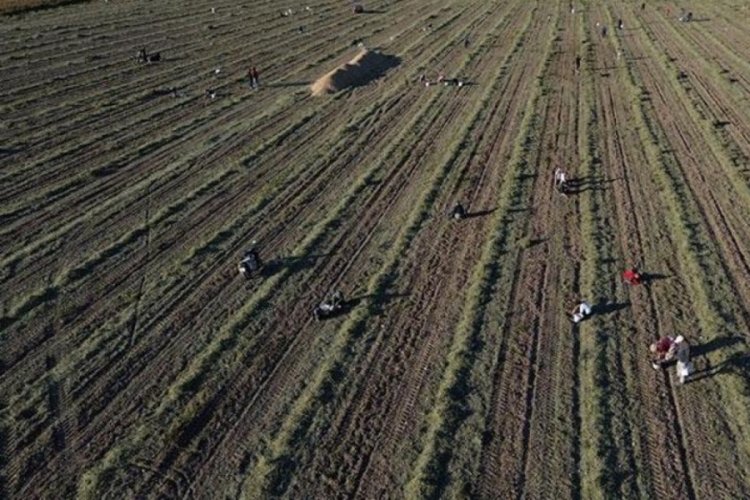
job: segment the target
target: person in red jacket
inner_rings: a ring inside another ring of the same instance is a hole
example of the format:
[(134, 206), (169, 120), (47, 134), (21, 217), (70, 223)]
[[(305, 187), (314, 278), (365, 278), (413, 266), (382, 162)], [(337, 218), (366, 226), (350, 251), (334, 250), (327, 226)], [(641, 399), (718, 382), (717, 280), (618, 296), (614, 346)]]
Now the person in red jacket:
[(622, 275), (623, 281), (631, 285), (638, 285), (643, 284), (643, 279), (642, 274), (638, 272), (637, 268), (631, 268), (625, 270)]
[(657, 369), (664, 364), (673, 360), (677, 346), (673, 337), (669, 336), (665, 336), (650, 345), (650, 351), (654, 354), (654, 358), (652, 360), (652, 365), (654, 369)]

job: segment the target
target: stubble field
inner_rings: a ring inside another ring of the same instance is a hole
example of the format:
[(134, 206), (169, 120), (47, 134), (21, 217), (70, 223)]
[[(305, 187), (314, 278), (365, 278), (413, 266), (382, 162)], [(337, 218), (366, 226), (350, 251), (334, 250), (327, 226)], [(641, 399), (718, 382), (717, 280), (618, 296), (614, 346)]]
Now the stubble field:
[[(0, 497), (359, 498), (444, 497), (517, 498), (750, 498), (750, 54), (749, 6), (737, 0), (695, 3), (693, 23), (680, 23), (674, 2), (583, 1), (572, 14), (568, 1), (368, 0), (365, 14), (353, 15), (347, 2), (326, 0), (313, 4), (278, 2), (112, 0), (70, 5), (1, 19), (0, 41)], [(323, 97), (310, 97), (309, 83), (356, 54), (358, 40), (400, 59), (400, 64), (369, 84)], [(672, 368), (656, 371), (650, 365), (648, 345), (660, 336), (682, 334), (691, 342), (696, 375), (681, 387)], [(336, 289), (350, 299), (347, 313), (323, 322), (313, 320), (312, 307)], [(236, 265), (254, 239), (268, 264), (258, 278), (244, 280)], [(625, 287), (618, 274), (634, 263), (653, 276), (649, 286)], [(595, 315), (575, 329), (566, 315), (580, 297), (593, 303)], [(552, 190), (552, 170), (559, 165), (567, 169), (575, 187), (567, 197)], [(464, 77), (465, 87), (422, 86), (418, 77)], [(133, 59), (140, 47), (161, 52), (162, 62), (141, 65)], [(445, 212), (458, 200), (468, 208), (469, 218), (454, 222)], [(261, 89), (250, 90), (244, 76), (251, 65), (260, 69)]]

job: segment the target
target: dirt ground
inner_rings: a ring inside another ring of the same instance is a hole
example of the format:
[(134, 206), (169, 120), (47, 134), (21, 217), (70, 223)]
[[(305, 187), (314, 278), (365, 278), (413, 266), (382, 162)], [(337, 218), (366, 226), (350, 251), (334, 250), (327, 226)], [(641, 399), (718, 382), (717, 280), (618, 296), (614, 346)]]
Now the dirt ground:
[[(0, 498), (259, 498), (276, 496), (295, 498), (750, 498), (750, 32), (745, 28), (750, 6), (730, 0), (682, 6), (670, 1), (589, 1), (375, 0), (356, 16), (347, 3), (109, 0), (70, 5), (3, 18), (0, 24), (0, 448)], [(309, 84), (359, 54), (363, 46), (387, 53), (394, 64), (364, 85), (313, 98)], [(695, 373), (680, 386), (674, 367), (652, 369), (648, 345), (664, 335), (684, 335), (690, 343)], [(336, 289), (347, 299), (341, 315), (316, 322), (312, 308)], [(255, 240), (265, 267), (250, 280), (239, 276), (236, 265)], [(581, 298), (593, 304), (593, 317), (575, 326), (567, 314)], [(647, 286), (625, 286), (620, 273), (634, 264), (648, 275)], [(567, 170), (571, 186), (565, 196), (552, 188), (555, 167)], [(447, 214), (457, 200), (467, 208), (467, 218), (455, 221)], [(135, 60), (142, 47), (162, 60), (147, 64)], [(461, 87), (438, 84), (438, 75), (467, 82)], [(246, 74), (256, 66), (261, 86), (252, 88)], [(682, 7), (693, 10), (693, 23), (678, 22)]]

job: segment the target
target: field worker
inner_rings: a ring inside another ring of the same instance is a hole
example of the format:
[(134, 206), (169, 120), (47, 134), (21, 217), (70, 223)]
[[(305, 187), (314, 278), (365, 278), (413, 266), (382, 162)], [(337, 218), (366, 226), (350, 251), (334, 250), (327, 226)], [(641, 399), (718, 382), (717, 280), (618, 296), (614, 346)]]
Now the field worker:
[(460, 202), (456, 202), (451, 211), (451, 217), (455, 219), (463, 219), (466, 215), (466, 211), (465, 209)]
[(622, 277), (623, 277), (623, 281), (631, 285), (638, 285), (643, 284), (643, 279), (642, 275), (638, 272), (637, 268), (633, 268), (627, 269), (623, 272)]
[(646, 6), (645, 2), (641, 4), (641, 10), (645, 10)]
[(690, 361), (689, 345), (683, 336), (679, 336), (674, 340), (675, 352), (676, 350), (675, 356), (677, 359), (677, 363), (676, 367), (678, 379), (680, 384), (684, 384), (686, 380), (691, 374), (693, 370), (692, 364)]
[(557, 167), (554, 172), (554, 183), (556, 188), (560, 191), (564, 191), (565, 186), (566, 182), (566, 175), (565, 171), (561, 168)]
[(578, 73), (580, 72), (581, 63), (581, 59), (580, 55), (577, 55), (575, 59), (575, 72)]
[(655, 369), (659, 369), (662, 364), (671, 361), (673, 358), (675, 350), (675, 339), (670, 336), (665, 336), (650, 345), (650, 350), (654, 357), (652, 361), (652, 367)]
[(253, 83), (255, 88), (259, 87), (260, 85), (259, 77), (259, 73), (256, 67), (254, 65), (251, 69)]
[(572, 321), (577, 324), (584, 319), (591, 315), (592, 311), (591, 307), (584, 299), (571, 311), (572, 317)]
[(601, 28), (601, 34), (602, 38), (606, 37), (607, 35), (607, 27), (603, 25)]
[(618, 28), (619, 30), (623, 30), (624, 26), (623, 20), (621, 18), (619, 19), (618, 20)]

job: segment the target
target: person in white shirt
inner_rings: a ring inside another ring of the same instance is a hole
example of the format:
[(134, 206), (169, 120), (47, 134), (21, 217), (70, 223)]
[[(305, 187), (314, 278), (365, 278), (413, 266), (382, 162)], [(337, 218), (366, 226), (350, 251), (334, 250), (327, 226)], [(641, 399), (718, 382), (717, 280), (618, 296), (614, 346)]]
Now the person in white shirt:
[(583, 299), (571, 312), (572, 316), (572, 320), (574, 323), (578, 323), (584, 319), (591, 315), (592, 311), (591, 306)]
[(565, 188), (566, 179), (566, 175), (565, 171), (561, 168), (557, 167), (554, 172), (554, 185), (559, 191), (563, 192)]

